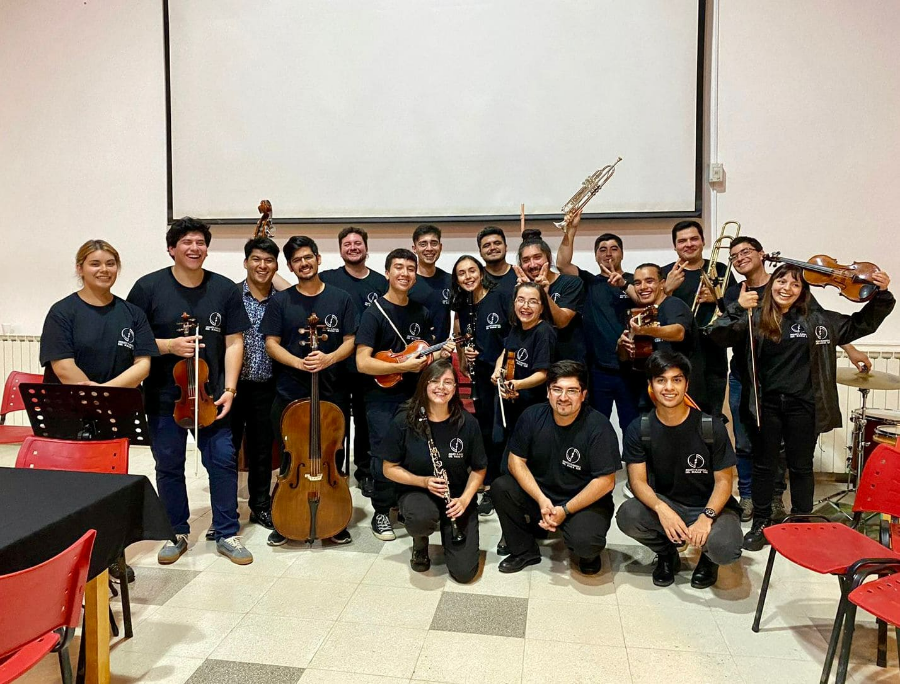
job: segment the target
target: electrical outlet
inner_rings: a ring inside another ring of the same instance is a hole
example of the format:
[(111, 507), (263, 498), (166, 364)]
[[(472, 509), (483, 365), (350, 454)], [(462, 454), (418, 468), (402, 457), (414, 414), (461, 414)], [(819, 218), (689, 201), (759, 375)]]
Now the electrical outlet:
[(724, 165), (721, 163), (712, 163), (709, 168), (709, 183), (720, 183), (724, 181)]

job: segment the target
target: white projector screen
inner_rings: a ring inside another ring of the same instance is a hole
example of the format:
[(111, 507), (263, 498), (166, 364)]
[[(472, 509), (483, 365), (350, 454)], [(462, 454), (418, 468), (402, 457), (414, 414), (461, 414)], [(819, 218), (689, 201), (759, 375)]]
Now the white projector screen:
[(589, 174), (622, 156), (615, 175), (589, 206), (590, 213), (640, 216), (688, 214), (697, 209), (698, 67), (701, 1), (686, 0), (168, 0), (171, 213), (221, 221), (256, 218), (259, 198), (271, 199), (278, 219), (347, 220), (502, 218), (517, 215), (521, 202), (530, 216), (556, 214)]

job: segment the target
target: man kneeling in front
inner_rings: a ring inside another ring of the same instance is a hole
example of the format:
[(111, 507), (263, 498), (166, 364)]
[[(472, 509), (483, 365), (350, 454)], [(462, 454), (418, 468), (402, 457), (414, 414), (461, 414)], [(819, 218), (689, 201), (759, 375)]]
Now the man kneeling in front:
[(530, 407), (520, 416), (509, 442), (508, 473), (492, 482), (492, 497), (510, 555), (499, 564), (500, 572), (513, 573), (540, 562), (541, 557), (535, 538), (560, 529), (565, 543), (575, 556), (582, 574), (593, 575), (601, 569), (600, 553), (605, 547), (613, 512), (612, 491), (620, 464), (618, 441), (609, 420), (586, 404), (587, 390), (586, 368), (582, 363), (562, 360), (550, 366), (547, 379), (549, 402)]
[(629, 482), (635, 498), (625, 501), (616, 514), (620, 530), (657, 553), (657, 563), (652, 582), (658, 586), (671, 586), (680, 567), (679, 547), (686, 543), (702, 549), (702, 554), (690, 580), (694, 588), (708, 588), (717, 582), (719, 566), (737, 562), (741, 555), (742, 533), (739, 520), (740, 508), (731, 495), (735, 472), (736, 458), (724, 425), (720, 419), (701, 413), (686, 402), (691, 369), (688, 359), (680, 353), (656, 351), (646, 360), (646, 373), (656, 408), (632, 422), (625, 431), (623, 441), (623, 458), (626, 463)]

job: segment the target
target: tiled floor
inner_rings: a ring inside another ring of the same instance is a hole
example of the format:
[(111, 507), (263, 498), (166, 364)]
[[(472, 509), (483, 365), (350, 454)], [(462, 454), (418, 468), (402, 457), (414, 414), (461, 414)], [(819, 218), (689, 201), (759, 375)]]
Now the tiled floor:
[[(399, 525), (397, 542), (376, 541), (367, 527), (372, 508), (354, 487), (353, 545), (308, 548), (291, 544), (275, 549), (265, 546), (267, 530), (247, 524), (243, 538), (256, 557), (253, 564), (241, 568), (218, 556), (204, 535), (211, 522), (207, 481), (194, 475), (191, 462), (189, 484), (192, 518), (191, 550), (173, 566), (156, 564), (157, 543), (135, 544), (127, 555), (138, 576), (131, 592), (136, 634), (132, 640), (115, 639), (111, 648), (114, 683), (221, 684), (382, 684), (405, 682), (547, 682), (771, 684), (817, 683), (836, 604), (836, 581), (818, 576), (779, 560), (759, 635), (749, 630), (767, 553), (746, 553), (739, 565), (722, 569), (718, 586), (704, 592), (690, 588), (688, 568), (669, 589), (654, 588), (650, 576), (653, 554), (612, 529), (601, 575), (589, 578), (570, 572), (566, 550), (558, 539), (542, 546), (543, 562), (515, 575), (500, 575), (495, 547), (501, 533), (496, 516), (481, 519), (480, 531), (485, 567), (473, 584), (462, 586), (448, 578), (439, 547), (431, 545), (433, 568), (426, 574), (413, 573), (408, 566), (410, 539)], [(875, 627), (871, 618), (861, 616), (854, 647), (853, 682), (899, 682), (896, 645), (891, 632), (888, 670), (874, 667)], [(59, 681), (55, 659), (49, 657), (21, 681), (28, 684)], [(134, 448), (131, 471), (152, 475), (152, 458), (147, 449)], [(12, 465), (17, 447), (0, 447), (0, 465)], [(690, 553), (686, 565), (692, 567), (697, 555)], [(242, 519), (248, 512), (242, 499)]]

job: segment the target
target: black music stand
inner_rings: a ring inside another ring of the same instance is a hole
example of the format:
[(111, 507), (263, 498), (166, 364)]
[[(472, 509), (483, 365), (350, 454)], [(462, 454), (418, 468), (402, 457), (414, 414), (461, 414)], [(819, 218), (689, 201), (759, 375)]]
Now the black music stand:
[(35, 435), (47, 438), (86, 441), (128, 438), (131, 445), (150, 446), (151, 440), (143, 405), (142, 395), (139, 389), (77, 385), (22, 383), (20, 387), (21, 396)]

